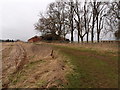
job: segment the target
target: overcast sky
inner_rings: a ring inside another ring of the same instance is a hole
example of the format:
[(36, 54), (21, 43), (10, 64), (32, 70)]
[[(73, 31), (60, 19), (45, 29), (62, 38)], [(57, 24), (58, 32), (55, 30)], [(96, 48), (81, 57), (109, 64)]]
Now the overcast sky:
[[(46, 7), (47, 7), (49, 3), (56, 1), (54, 0), (0, 0), (0, 26), (1, 24), (0, 29), (0, 40), (1, 38), (4, 39), (15, 39), (13, 40), (18, 39), (23, 40), (25, 41), (33, 36), (38, 35), (38, 31), (37, 33), (34, 29), (34, 24), (38, 21), (39, 15), (38, 17), (39, 13), (40, 12), (44, 12), (46, 11)], [(2, 37), (1, 35), (2, 33)]]
[[(39, 17), (40, 16), (38, 16), (40, 12), (45, 12), (47, 7), (49, 3), (56, 1), (54, 0), (0, 0), (0, 39), (11, 39), (15, 40), (19, 39), (25, 41), (26, 41), (30, 38), (36, 35), (40, 35), (39, 34), (35, 29), (34, 31), (34, 24), (38, 21)], [(70, 38), (70, 35), (67, 35), (68, 38)], [(77, 40), (76, 36), (75, 38), (74, 36), (75, 40)], [(107, 39), (109, 38), (108, 36)], [(82, 1), (84, 0), (80, 0)]]

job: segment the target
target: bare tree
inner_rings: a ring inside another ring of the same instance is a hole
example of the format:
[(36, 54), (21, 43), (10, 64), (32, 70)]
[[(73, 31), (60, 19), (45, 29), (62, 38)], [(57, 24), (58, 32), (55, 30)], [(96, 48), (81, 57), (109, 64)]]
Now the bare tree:
[(35, 25), (35, 29), (41, 32), (43, 33), (41, 34), (49, 34), (47, 33), (55, 34), (56, 33), (55, 29), (55, 25), (53, 21), (54, 21), (56, 20), (51, 17), (44, 17), (41, 13), (40, 18), (36, 24)]
[[(80, 3), (78, 3), (78, 0), (76, 0), (76, 4), (75, 4), (75, 7), (74, 10), (77, 16), (77, 19), (76, 19), (76, 17), (74, 19), (76, 23), (77, 31), (78, 31), (78, 44), (80, 40), (79, 39), (80, 39), (80, 23), (81, 21), (80, 21), (80, 15), (79, 15), (80, 14), (79, 7), (80, 6)], [(78, 19), (78, 20), (77, 20)]]
[(91, 41), (94, 42), (94, 36), (97, 35), (97, 41), (99, 42), (101, 34), (101, 33), (114, 32), (116, 37), (119, 37), (120, 35), (118, 34), (120, 31), (120, 14), (119, 16), (120, 10), (120, 2), (109, 2), (111, 3), (105, 2), (98, 2), (97, 0), (93, 0), (93, 2), (88, 2), (85, 0), (85, 2), (83, 3), (77, 0), (73, 2), (73, 0), (63, 1), (65, 0), (60, 0), (49, 4), (49, 6), (45, 15), (45, 16), (41, 14), (38, 23), (35, 24), (35, 29), (37, 29), (43, 33), (43, 34), (47, 33), (56, 34), (61, 37), (62, 36), (65, 40), (65, 36), (70, 32), (71, 36), (71, 42), (75, 41), (74, 40), (74, 30), (76, 29), (78, 33), (77, 35), (78, 39), (78, 43), (80, 42), (80, 38), (82, 43), (86, 35), (86, 41), (88, 42), (90, 36), (89, 36), (91, 33)]
[(108, 4), (110, 5), (108, 5), (109, 9), (107, 15), (107, 19), (106, 20), (109, 27), (109, 31), (113, 32), (114, 34), (115, 32), (116, 39), (119, 39), (120, 37), (120, 1), (116, 2), (118, 1), (114, 1)]
[(71, 1), (69, 2), (68, 3), (70, 7), (70, 8), (69, 12), (70, 10), (69, 17), (70, 26), (71, 36), (71, 44), (74, 40), (73, 41), (73, 36), (74, 32), (73, 34), (74, 30), (74, 19), (73, 21), (74, 17), (74, 4), (73, 0), (69, 0)]
[(96, 19), (96, 3), (97, 5), (96, 0), (92, 0), (94, 1), (90, 3), (92, 8), (92, 21), (91, 34), (91, 40), (93, 44), (94, 38), (94, 31)]
[(69, 28), (70, 23), (69, 25), (69, 6), (66, 4), (69, 2), (62, 0), (61, 1), (62, 5), (61, 3), (62, 9), (62, 20), (63, 24), (62, 22), (62, 27), (63, 31), (62, 29), (62, 34), (64, 38), (64, 41), (66, 36), (70, 31)]
[(50, 33), (55, 35), (56, 34), (59, 36), (64, 36), (65, 39), (65, 37), (68, 32), (68, 30), (64, 29), (68, 27), (66, 26), (67, 24), (67, 20), (68, 16), (66, 15), (67, 13), (67, 11), (65, 11), (66, 5), (65, 7), (66, 3), (67, 2), (65, 2), (62, 0), (63, 1), (59, 1), (51, 3), (50, 3), (47, 9), (47, 13), (45, 18), (44, 15), (41, 14), (40, 17), (39, 21), (37, 21), (39, 22), (35, 24), (35, 29), (36, 29), (42, 32), (43, 33)]
[(96, 12), (96, 22), (97, 26), (96, 24), (97, 28), (96, 26), (97, 30), (97, 42), (99, 42), (100, 38), (100, 34), (102, 30), (105, 26), (104, 23), (105, 17), (107, 13), (106, 8), (107, 10), (106, 5), (106, 3), (102, 2), (96, 2), (95, 10)]
[(90, 5), (89, 4), (91, 3), (87, 2), (85, 1), (87, 0), (85, 0), (83, 9), (84, 17), (84, 26), (86, 33), (86, 40), (88, 44), (89, 38), (89, 34), (91, 26), (91, 19), (92, 15), (90, 11)]
[(88, 31), (87, 26), (87, 19), (86, 15), (87, 17), (86, 13), (87, 15), (86, 11), (87, 13), (86, 8), (86, 2), (83, 8), (82, 4), (79, 4), (81, 3), (77, 1), (79, 0), (76, 0), (75, 9), (74, 10), (76, 14), (76, 17), (74, 19), (76, 23), (76, 27), (78, 28), (76, 28), (78, 32), (78, 44), (79, 42), (79, 36), (81, 39), (82, 44), (83, 43), (83, 39), (86, 34), (87, 34), (87, 29)]

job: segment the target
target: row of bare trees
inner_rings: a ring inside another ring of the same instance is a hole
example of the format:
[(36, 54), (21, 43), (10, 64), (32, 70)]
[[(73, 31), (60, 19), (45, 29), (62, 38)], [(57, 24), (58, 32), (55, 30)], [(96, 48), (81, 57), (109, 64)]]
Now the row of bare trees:
[(64, 0), (60, 0), (49, 4), (48, 9), (47, 7), (47, 12), (45, 13), (40, 14), (40, 17), (38, 21), (35, 25), (35, 29), (39, 31), (43, 34), (50, 34), (54, 35), (56, 34), (61, 37), (63, 37), (65, 38), (67, 34), (70, 34), (71, 38), (71, 42), (75, 41), (74, 40), (74, 33), (75, 29), (77, 32), (78, 42), (79, 44), (81, 38), (81, 42), (83, 42), (85, 37), (86, 37), (86, 41), (89, 42), (89, 38), (91, 37), (91, 42), (94, 42), (95, 35), (97, 38), (97, 42), (101, 41), (100, 40), (100, 36), (105, 35), (110, 32), (115, 33), (115, 35), (118, 39), (120, 37), (119, 32), (120, 34), (120, 20), (120, 0), (119, 2), (115, 1), (109, 2), (104, 2), (95, 0), (88, 2), (85, 0), (85, 2), (81, 2), (78, 0), (67, 0), (69, 1)]

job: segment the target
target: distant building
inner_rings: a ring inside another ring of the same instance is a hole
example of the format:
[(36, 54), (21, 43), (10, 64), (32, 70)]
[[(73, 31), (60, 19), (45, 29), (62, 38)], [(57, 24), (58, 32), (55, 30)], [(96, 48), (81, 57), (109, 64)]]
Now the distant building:
[(36, 36), (35, 36), (31, 38), (27, 41), (30, 42), (37, 42), (42, 40), (42, 37)]
[(65, 42), (69, 42), (69, 39), (65, 39), (67, 38), (63, 39), (65, 38), (59, 36), (55, 34), (56, 35), (48, 34), (47, 35), (39, 36), (35, 36), (29, 39), (28, 42), (33, 42), (46, 41), (56, 41)]

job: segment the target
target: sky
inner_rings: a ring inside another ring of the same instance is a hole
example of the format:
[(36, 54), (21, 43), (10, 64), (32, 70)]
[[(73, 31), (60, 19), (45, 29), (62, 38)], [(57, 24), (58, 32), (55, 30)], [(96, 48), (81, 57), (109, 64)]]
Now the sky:
[(34, 24), (38, 21), (39, 17), (40, 16), (38, 16), (40, 12), (45, 12), (47, 7), (49, 3), (56, 1), (54, 0), (0, 0), (0, 13), (1, 11), (0, 18), (0, 39), (11, 39), (15, 40), (19, 39), (25, 41), (26, 41), (30, 38), (36, 35), (40, 35), (39, 34), (35, 29), (34, 31)]
[[(18, 39), (23, 41), (27, 41), (30, 38), (37, 35), (39, 35), (41, 34), (34, 29), (34, 24), (37, 23), (37, 22), (39, 18), (39, 13), (42, 12), (44, 13), (46, 11), (48, 4), (51, 4), (49, 3), (56, 1), (54, 0), (0, 0), (0, 39), (5, 39), (3, 40), (10, 39), (16, 40)], [(68, 36), (66, 37), (70, 39), (70, 35), (66, 35)], [(77, 38), (75, 35), (75, 40), (76, 42)]]

